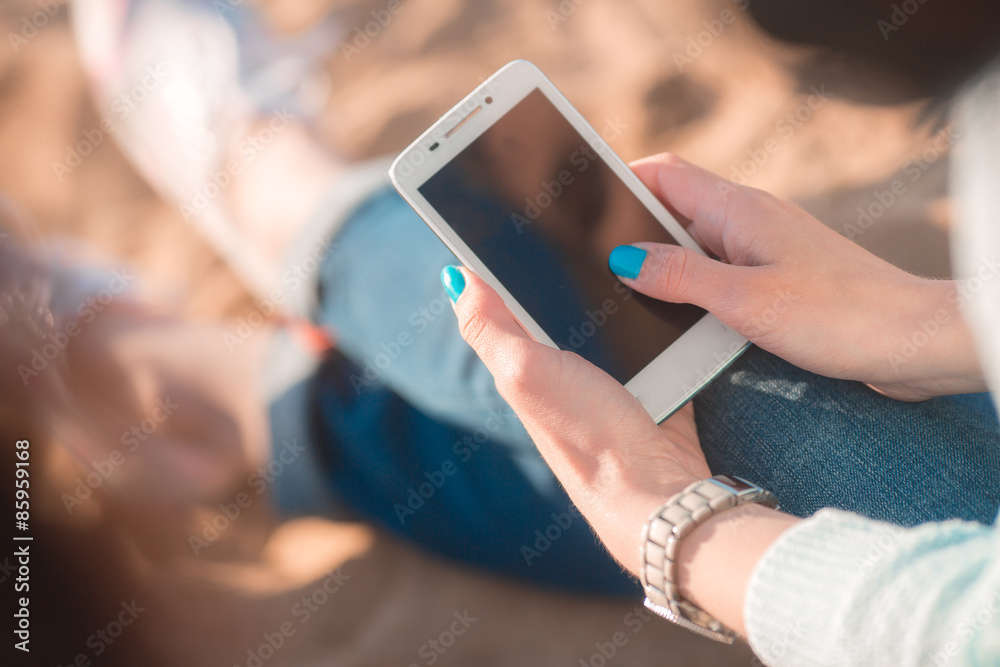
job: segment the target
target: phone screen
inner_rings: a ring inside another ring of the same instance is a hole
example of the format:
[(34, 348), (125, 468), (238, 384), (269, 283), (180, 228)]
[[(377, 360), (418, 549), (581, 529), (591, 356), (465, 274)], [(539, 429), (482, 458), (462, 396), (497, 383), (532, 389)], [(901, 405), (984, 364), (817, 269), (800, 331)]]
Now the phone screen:
[(574, 351), (625, 384), (706, 314), (696, 306), (665, 303), (637, 293), (622, 284), (607, 266), (608, 255), (615, 246), (641, 241), (677, 244), (675, 240), (539, 89), (534, 90), (418, 189), (422, 194), (530, 315), (561, 349)]

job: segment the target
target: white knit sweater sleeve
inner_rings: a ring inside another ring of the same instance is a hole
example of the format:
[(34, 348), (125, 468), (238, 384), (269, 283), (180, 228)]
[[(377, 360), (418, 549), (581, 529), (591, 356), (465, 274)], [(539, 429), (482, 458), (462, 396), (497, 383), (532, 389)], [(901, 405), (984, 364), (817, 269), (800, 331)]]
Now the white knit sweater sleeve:
[(955, 521), (903, 529), (836, 510), (824, 510), (790, 530), (775, 543), (756, 568), (748, 591), (745, 612), (750, 645), (767, 665), (781, 666), (884, 665), (894, 667), (934, 665), (1000, 665), (1000, 540), (996, 529), (975, 523)]

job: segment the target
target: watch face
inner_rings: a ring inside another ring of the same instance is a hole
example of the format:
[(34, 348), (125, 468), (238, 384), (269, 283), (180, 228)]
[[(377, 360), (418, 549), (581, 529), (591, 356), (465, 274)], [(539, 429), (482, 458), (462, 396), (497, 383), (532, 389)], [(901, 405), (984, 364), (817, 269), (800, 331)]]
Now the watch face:
[(735, 476), (723, 475), (716, 475), (708, 481), (714, 481), (723, 485), (730, 487), (738, 493), (757, 488), (753, 485)]

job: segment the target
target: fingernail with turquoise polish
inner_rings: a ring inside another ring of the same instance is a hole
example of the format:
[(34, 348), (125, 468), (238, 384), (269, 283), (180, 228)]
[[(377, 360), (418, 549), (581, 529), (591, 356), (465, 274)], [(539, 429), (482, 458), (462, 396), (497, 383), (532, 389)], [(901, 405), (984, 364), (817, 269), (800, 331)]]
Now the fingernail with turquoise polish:
[(647, 256), (647, 252), (643, 249), (628, 245), (622, 245), (613, 249), (609, 257), (609, 267), (613, 273), (619, 276), (630, 279), (634, 279), (639, 276), (643, 263)]
[(452, 302), (456, 303), (466, 286), (466, 281), (463, 274), (456, 266), (446, 266), (441, 273), (441, 281)]

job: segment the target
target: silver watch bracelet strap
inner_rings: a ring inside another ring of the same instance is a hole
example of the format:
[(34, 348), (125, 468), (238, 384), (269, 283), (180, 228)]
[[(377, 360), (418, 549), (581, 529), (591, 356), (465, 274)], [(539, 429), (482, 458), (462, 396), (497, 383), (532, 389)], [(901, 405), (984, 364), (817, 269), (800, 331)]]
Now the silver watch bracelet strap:
[(641, 553), (641, 580), (647, 597), (646, 606), (665, 618), (703, 636), (728, 644), (734, 643), (735, 633), (709, 614), (697, 607), (682, 600), (677, 587), (675, 565), (679, 542), (709, 517), (742, 504), (753, 502), (773, 507), (778, 506), (774, 495), (739, 478), (718, 476), (691, 484), (652, 514), (644, 529)]
[(690, 631), (707, 638), (730, 645), (734, 643), (735, 637), (735, 633), (722, 626), (720, 631), (715, 631), (692, 622), (685, 618), (674, 614), (669, 608), (658, 605), (652, 601), (647, 597), (644, 601), (644, 606), (660, 616)]

